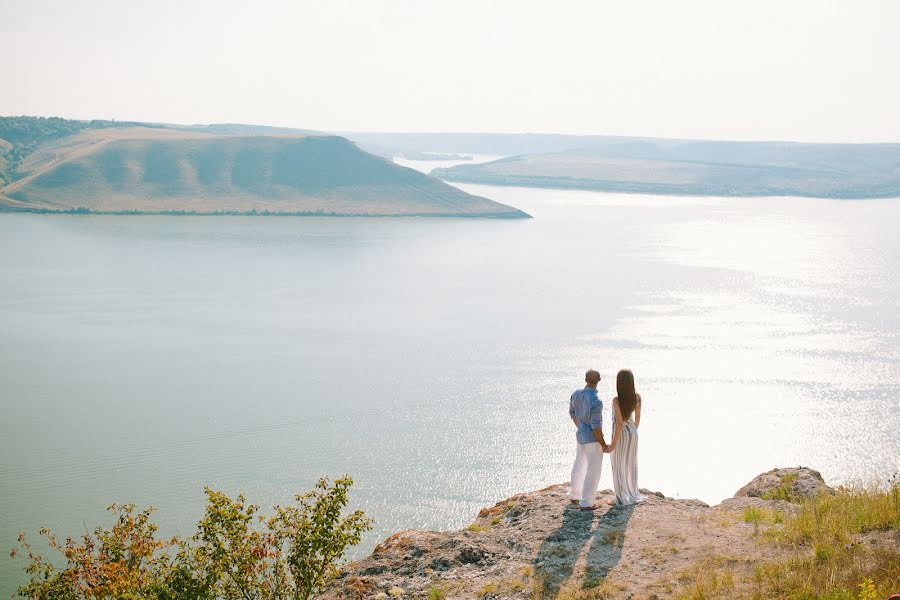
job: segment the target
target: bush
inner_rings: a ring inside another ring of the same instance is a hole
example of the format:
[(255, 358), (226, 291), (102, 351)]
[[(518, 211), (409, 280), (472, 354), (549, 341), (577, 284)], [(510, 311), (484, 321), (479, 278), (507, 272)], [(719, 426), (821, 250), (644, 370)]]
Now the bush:
[(30, 581), (18, 589), (19, 596), (36, 600), (124, 599), (129, 600), (207, 600), (219, 599), (270, 600), (311, 598), (336, 573), (337, 565), (347, 548), (360, 542), (362, 533), (372, 527), (369, 519), (359, 510), (342, 517), (352, 480), (348, 476), (332, 482), (321, 478), (313, 491), (296, 496), (295, 505), (275, 507), (273, 516), (258, 515), (259, 506), (248, 504), (241, 494), (234, 500), (223, 493), (206, 488), (207, 507), (195, 534), (188, 538), (157, 539), (157, 527), (150, 520), (153, 508), (137, 512), (134, 504), (111, 505), (108, 510), (117, 517), (111, 529), (99, 527), (77, 539), (68, 538), (63, 544), (46, 528), (40, 532), (51, 548), (61, 553), (67, 565), (61, 570), (34, 550), (23, 533), (19, 537), (19, 548), (12, 551), (12, 556), (24, 555), (29, 561), (25, 568)]

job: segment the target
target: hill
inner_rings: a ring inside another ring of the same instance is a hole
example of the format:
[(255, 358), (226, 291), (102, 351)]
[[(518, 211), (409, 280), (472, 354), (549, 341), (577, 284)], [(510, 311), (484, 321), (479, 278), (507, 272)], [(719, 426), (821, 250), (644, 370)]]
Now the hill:
[(203, 128), (139, 127), (77, 127), (75, 133), (45, 135), (29, 154), (17, 161), (14, 180), (0, 188), (0, 209), (43, 212), (214, 214), (262, 214), (307, 215), (527, 217), (522, 211), (465, 192), (412, 169), (405, 168), (364, 152), (345, 138), (324, 135), (246, 135), (243, 126), (214, 126), (214, 134)]
[(57, 117), (46, 118), (42, 117), (15, 116), (13, 117), (0, 117), (0, 187), (16, 179), (20, 163), (37, 148), (40, 144), (74, 134), (86, 129), (106, 129), (120, 127), (132, 127), (136, 126), (159, 127), (159, 125), (101, 120), (82, 121), (65, 119)]
[(617, 138), (582, 140), (586, 146), (565, 151), (515, 156), (491, 162), (435, 170), (432, 174), (447, 180), (506, 185), (622, 192), (690, 195), (752, 196), (780, 195), (836, 198), (875, 198), (900, 196), (900, 144), (806, 144), (783, 142), (736, 142)]
[(383, 155), (395, 155), (404, 156), (417, 153), (511, 155), (557, 152), (582, 147), (604, 136), (583, 136), (560, 134), (520, 133), (516, 134), (494, 133), (441, 133), (347, 132), (338, 133), (359, 144), (362, 148)]
[(400, 156), (416, 152), (513, 155), (491, 163), (464, 165), (432, 171), (433, 175), (452, 181), (506, 185), (639, 193), (742, 196), (781, 195), (840, 198), (871, 198), (900, 196), (900, 144), (834, 144), (779, 142), (712, 141), (589, 135), (469, 133), (380, 133), (351, 132), (343, 134), (366, 148), (385, 156)]

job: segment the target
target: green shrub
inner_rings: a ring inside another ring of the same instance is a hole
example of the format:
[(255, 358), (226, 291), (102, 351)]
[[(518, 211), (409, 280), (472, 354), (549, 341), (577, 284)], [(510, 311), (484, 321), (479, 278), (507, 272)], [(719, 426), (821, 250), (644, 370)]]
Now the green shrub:
[(336, 572), (336, 565), (348, 547), (359, 543), (362, 533), (371, 527), (369, 519), (359, 510), (342, 517), (352, 480), (348, 476), (332, 482), (321, 478), (313, 491), (296, 496), (296, 504), (275, 508), (272, 517), (258, 515), (258, 506), (247, 503), (241, 494), (234, 500), (223, 493), (206, 488), (207, 507), (195, 534), (188, 538), (157, 539), (157, 528), (150, 520), (153, 509), (136, 512), (134, 505), (113, 505), (108, 508), (117, 518), (110, 530), (100, 527), (76, 540), (71, 538), (62, 543), (48, 529), (40, 530), (52, 549), (61, 552), (66, 566), (60, 569), (33, 550), (24, 534), (19, 535), (20, 546), (10, 554), (26, 556), (29, 561), (25, 568), (30, 581), (18, 589), (19, 596), (36, 600), (68, 600), (120, 598), (131, 600), (196, 600), (237, 599), (270, 600), (311, 598)]

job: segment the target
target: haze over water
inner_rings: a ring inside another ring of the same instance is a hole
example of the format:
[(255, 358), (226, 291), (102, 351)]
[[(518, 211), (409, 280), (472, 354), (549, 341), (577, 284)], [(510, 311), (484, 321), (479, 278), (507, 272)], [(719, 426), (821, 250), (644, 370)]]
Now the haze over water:
[[(47, 525), (71, 535), (102, 521), (104, 507), (114, 501), (155, 505), (163, 532), (190, 532), (203, 507), (203, 485), (240, 493), (266, 508), (312, 486), (317, 476), (350, 473), (356, 481), (351, 500), (373, 516), (377, 525), (357, 554), (399, 528), (457, 528), (470, 522), (480, 506), (566, 479), (575, 442), (566, 402), (588, 366), (600, 369), (607, 424), (616, 370), (631, 367), (645, 401), (639, 452), (641, 486), (716, 503), (764, 469), (801, 464), (820, 469), (829, 483), (886, 478), (900, 467), (900, 238), (900, 200), (846, 201), (782, 198), (679, 198), (460, 185), (464, 190), (521, 208), (536, 218), (522, 221), (433, 219), (98, 217), (0, 215), (0, 372), (3, 418), (0, 429), (0, 548), (12, 547), (17, 531)], [(19, 562), (2, 560), (0, 593), (8, 594), (22, 577)], [(612, 486), (606, 461), (601, 487)]]

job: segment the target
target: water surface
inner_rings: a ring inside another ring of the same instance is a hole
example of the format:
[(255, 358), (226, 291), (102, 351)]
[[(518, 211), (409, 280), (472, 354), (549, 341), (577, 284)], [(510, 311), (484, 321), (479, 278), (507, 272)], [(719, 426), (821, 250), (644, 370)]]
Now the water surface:
[[(900, 236), (900, 200), (852, 202), (785, 198), (682, 198), (473, 186), (465, 190), (522, 208), (536, 218), (522, 221), (501, 220), (0, 215), (0, 548), (12, 547), (17, 531), (47, 525), (70, 535), (101, 521), (105, 505), (115, 501), (155, 505), (163, 532), (190, 532), (203, 507), (203, 485), (239, 493), (264, 506), (286, 501), (324, 474), (354, 476), (353, 501), (374, 516), (377, 526), (358, 553), (399, 528), (457, 528), (471, 521), (478, 508), (519, 492), (566, 480), (575, 438), (566, 414), (568, 396), (589, 366), (602, 372), (601, 398), (612, 398), (616, 370), (631, 366), (645, 401), (639, 456), (641, 485), (673, 495), (719, 501), (760, 471), (799, 463), (820, 469), (830, 482), (882, 479), (900, 467)], [(16, 561), (0, 559), (0, 593), (8, 594), (20, 577)], [(600, 487), (611, 486), (607, 463)]]

